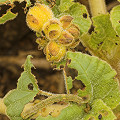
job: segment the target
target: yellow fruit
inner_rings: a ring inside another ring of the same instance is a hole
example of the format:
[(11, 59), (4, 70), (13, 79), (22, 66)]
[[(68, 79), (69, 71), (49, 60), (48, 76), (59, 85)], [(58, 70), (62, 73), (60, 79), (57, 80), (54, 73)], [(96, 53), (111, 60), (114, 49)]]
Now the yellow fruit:
[(33, 30), (37, 32), (41, 31), (44, 24), (46, 22), (53, 18), (53, 14), (51, 9), (47, 6), (46, 5), (37, 3), (36, 5), (30, 8), (27, 14), (26, 21), (28, 26)]
[(67, 46), (71, 45), (74, 41), (74, 38), (68, 31), (64, 30), (63, 32), (62, 30), (61, 36), (57, 39), (58, 43), (63, 44), (61, 45)]
[(75, 25), (74, 24), (70, 25), (70, 26), (67, 30), (70, 34), (71, 32), (71, 35), (75, 38), (73, 39), (78, 39), (80, 36), (80, 31), (78, 27)]
[(73, 19), (72, 16), (68, 15), (64, 15), (66, 16), (62, 16), (60, 19), (61, 24), (62, 22), (62, 27), (65, 29), (70, 26), (71, 23)]
[(45, 49), (46, 53), (46, 59), (51, 62), (58, 62), (63, 59), (66, 53), (66, 47), (58, 44), (54, 41), (50, 41), (46, 47)]
[(60, 35), (62, 30), (61, 24), (60, 24), (59, 20), (55, 19), (51, 19), (51, 20), (45, 23), (42, 30), (44, 31), (45, 35), (49, 40), (53, 40), (57, 39)]

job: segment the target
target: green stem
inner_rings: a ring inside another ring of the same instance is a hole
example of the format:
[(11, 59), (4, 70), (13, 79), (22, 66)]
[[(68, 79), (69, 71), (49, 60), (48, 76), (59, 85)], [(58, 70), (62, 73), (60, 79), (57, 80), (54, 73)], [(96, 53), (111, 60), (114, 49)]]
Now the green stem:
[(64, 77), (65, 87), (68, 95), (69, 93), (70, 95), (70, 92), (68, 88), (67, 79), (66, 72), (65, 71), (65, 67), (63, 70)]
[(49, 92), (48, 92), (41, 90), (40, 89), (38, 95), (51, 96), (56, 94)]
[(41, 101), (38, 103), (37, 103), (25, 111), (21, 113), (22, 118), (25, 119), (29, 118), (34, 115), (38, 113), (37, 112), (48, 106), (53, 104), (53, 103), (62, 101), (67, 102), (75, 102), (79, 104), (82, 104), (88, 102), (88, 100), (84, 100), (84, 98), (82, 98), (76, 95), (70, 94), (59, 94), (51, 96), (50, 97), (46, 99)]
[(101, 14), (106, 14), (107, 12), (105, 1), (106, 0), (89, 0), (89, 4), (92, 16), (97, 16)]

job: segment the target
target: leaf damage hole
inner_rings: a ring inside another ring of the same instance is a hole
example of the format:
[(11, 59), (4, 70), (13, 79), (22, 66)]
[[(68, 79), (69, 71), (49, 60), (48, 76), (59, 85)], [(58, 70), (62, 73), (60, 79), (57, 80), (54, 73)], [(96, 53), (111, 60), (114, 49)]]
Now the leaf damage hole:
[(29, 83), (28, 85), (28, 89), (31, 90), (33, 90), (34, 87), (32, 83)]
[(115, 43), (115, 45), (118, 45), (118, 43)]
[(79, 89), (84, 90), (85, 88), (85, 86), (81, 80), (79, 80), (75, 79), (73, 82), (73, 86), (77, 91)]
[(101, 42), (97, 45), (100, 46), (104, 43), (102, 42)]
[(92, 31), (93, 33), (95, 28), (92, 24), (88, 32), (90, 34), (92, 34)]
[(71, 59), (67, 59), (67, 65), (71, 63)]
[(83, 13), (83, 18), (87, 18), (87, 14), (85, 13)]
[(103, 119), (102, 118), (102, 115), (100, 114), (98, 117), (99, 120)]
[(63, 69), (64, 67), (64, 65), (60, 65), (60, 69)]
[(26, 5), (26, 2), (24, 1), (20, 3), (17, 1), (14, 2), (15, 6), (11, 9), (11, 12), (15, 13), (14, 14), (18, 12), (19, 13), (23, 7), (24, 9)]
[(117, 22), (120, 23), (120, 20)]
[(76, 69), (70, 68), (69, 69), (66, 65), (65, 69), (67, 78), (68, 77), (71, 76), (73, 80), (74, 79), (75, 79), (76, 76), (78, 76), (78, 71)]
[(117, 34), (116, 37), (119, 37)]

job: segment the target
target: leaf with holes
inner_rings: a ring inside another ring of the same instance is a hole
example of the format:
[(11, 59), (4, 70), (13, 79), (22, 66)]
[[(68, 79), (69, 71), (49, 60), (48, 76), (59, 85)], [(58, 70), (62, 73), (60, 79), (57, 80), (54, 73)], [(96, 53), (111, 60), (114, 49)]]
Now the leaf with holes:
[(17, 14), (12, 13), (9, 9), (6, 14), (5, 14), (1, 17), (0, 18), (0, 24), (3, 24), (8, 21), (11, 20), (15, 19), (18, 14), (16, 13)]
[(50, 115), (46, 117), (42, 117), (40, 116), (35, 120), (79, 120), (83, 117), (84, 113), (85, 105), (79, 106), (75, 104), (70, 104), (67, 108), (63, 109), (59, 115), (60, 116), (54, 117), (50, 116)]
[(116, 117), (112, 111), (111, 108), (110, 108), (107, 106), (106, 105), (102, 100), (98, 99), (93, 102), (91, 107), (92, 107), (91, 111), (89, 112), (90, 113), (85, 116), (84, 117), (82, 120), (103, 120), (101, 119), (108, 120), (115, 120), (116, 118)]
[(92, 54), (98, 56), (100, 58), (101, 58), (109, 63), (117, 72), (117, 76), (119, 79), (120, 81), (120, 53), (119, 55), (120, 51), (120, 39), (116, 32), (112, 26), (112, 24), (110, 20), (110, 16), (108, 14), (106, 15), (102, 15), (94, 17), (93, 18), (93, 26), (95, 27), (94, 30), (91, 35), (87, 35), (87, 37), (83, 37), (82, 36), (81, 41), (85, 47), (87, 47), (91, 53)]
[(68, 12), (74, 19), (73, 18), (73, 23), (77, 25), (79, 27), (81, 34), (88, 32), (88, 30), (89, 30), (91, 25), (91, 21), (89, 17), (89, 15), (85, 6), (78, 3), (73, 4), (69, 9)]
[(115, 7), (111, 10), (110, 16), (112, 23), (113, 26), (117, 32), (120, 37), (120, 5)]
[(12, 90), (5, 96), (4, 101), (5, 106), (6, 104), (7, 110), (6, 110), (8, 117), (12, 120), (23, 120), (20, 115), (25, 105), (26, 104), (34, 99), (34, 98), (38, 92), (39, 90), (37, 84), (37, 82), (34, 76), (31, 72), (31, 67), (33, 67), (33, 65), (30, 60), (31, 56), (28, 56), (24, 65), (24, 72), (23, 72), (18, 80), (17, 87), (16, 89)]
[[(113, 109), (114, 108), (120, 103), (120, 92), (118, 80), (115, 78), (114, 77), (116, 76), (116, 72), (111, 68), (109, 64), (108, 64), (104, 61), (100, 60), (96, 57), (95, 57), (80, 53), (81, 52), (67, 52), (67, 59), (71, 60), (70, 64), (68, 64), (68, 68), (71, 68), (77, 70), (78, 74), (76, 78), (74, 79), (81, 80), (85, 86), (85, 88), (81, 90), (80, 88), (78, 91), (78, 95), (81, 97), (88, 95), (90, 96), (90, 100), (89, 103), (91, 103), (96, 99), (102, 99), (104, 103), (108, 104), (106, 105)], [(68, 84), (69, 88), (70, 87), (72, 86)]]

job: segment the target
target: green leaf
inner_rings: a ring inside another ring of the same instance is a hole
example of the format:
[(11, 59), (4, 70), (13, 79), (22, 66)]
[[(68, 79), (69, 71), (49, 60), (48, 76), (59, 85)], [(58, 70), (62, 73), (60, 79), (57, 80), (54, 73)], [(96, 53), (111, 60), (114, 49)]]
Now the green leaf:
[(6, 14), (5, 14), (1, 17), (0, 18), (0, 24), (3, 24), (8, 21), (11, 20), (15, 19), (18, 14), (17, 13), (15, 14), (10, 11), (12, 10), (8, 10)]
[(18, 80), (17, 87), (16, 89), (12, 90), (5, 96), (4, 100), (4, 104), (5, 104), (7, 108), (7, 112), (6, 110), (8, 116), (9, 116), (11, 120), (23, 120), (20, 115), (25, 105), (26, 104), (34, 99), (34, 98), (38, 92), (39, 90), (37, 84), (37, 82), (34, 76), (31, 72), (31, 67), (33, 67), (33, 66), (30, 60), (31, 56), (29, 55), (26, 60), (25, 64), (24, 65), (24, 72), (23, 72)]
[(75, 3), (71, 1), (73, 0), (60, 0), (60, 5), (59, 6), (60, 12), (64, 12), (68, 10), (69, 10), (70, 6), (71, 6)]
[(90, 36), (88, 34), (87, 37), (82, 36), (81, 42), (82, 42), (84, 46), (88, 48), (88, 50), (92, 53), (90, 54), (95, 55), (99, 57), (100, 58), (101, 58), (109, 63), (117, 72), (117, 76), (119, 79), (120, 81), (120, 53), (119, 55), (120, 51), (120, 39), (116, 32), (112, 26), (112, 24), (110, 20), (110, 16), (108, 14), (106, 15), (102, 15), (94, 17), (93, 18), (93, 26), (95, 27), (94, 30)]
[(79, 106), (75, 104), (70, 104), (67, 108), (63, 109), (58, 117), (53, 117), (49, 115), (48, 117), (43, 117), (39, 116), (36, 120), (80, 120), (82, 117), (84, 113), (84, 110), (83, 110), (85, 107), (85, 105)]
[(78, 3), (76, 3), (72, 5), (69, 9), (68, 13), (74, 18), (73, 21), (74, 24), (78, 25), (78, 26), (80, 30), (81, 34), (88, 32), (88, 30), (89, 30), (91, 25), (91, 21), (89, 17), (89, 15), (85, 6)]
[[(78, 76), (74, 78), (82, 81), (85, 86), (85, 89), (81, 90), (80, 88), (78, 91), (78, 95), (81, 97), (88, 95), (90, 96), (90, 103), (91, 103), (96, 99), (102, 99), (107, 105), (113, 109), (114, 108), (120, 103), (120, 92), (118, 80), (114, 78), (116, 76), (116, 72), (111, 68), (109, 64), (108, 64), (104, 61), (100, 60), (96, 57), (95, 57), (80, 53), (81, 52), (67, 52), (67, 59), (71, 60), (70, 64), (67, 65), (69, 66), (67, 67), (72, 68), (78, 71)], [(69, 85), (68, 83), (68, 87), (70, 87)]]
[(110, 18), (111, 17), (112, 24), (115, 29), (120, 37), (120, 5), (115, 7), (111, 10), (110, 16), (111, 14)]
[(106, 105), (102, 100), (99, 99), (95, 100), (92, 104), (92, 108), (90, 112), (88, 112), (90, 113), (85, 116), (84, 117), (82, 120), (93, 120), (94, 117), (94, 120), (115, 120), (116, 118), (116, 117), (112, 111), (111, 108), (110, 108), (107, 106)]

